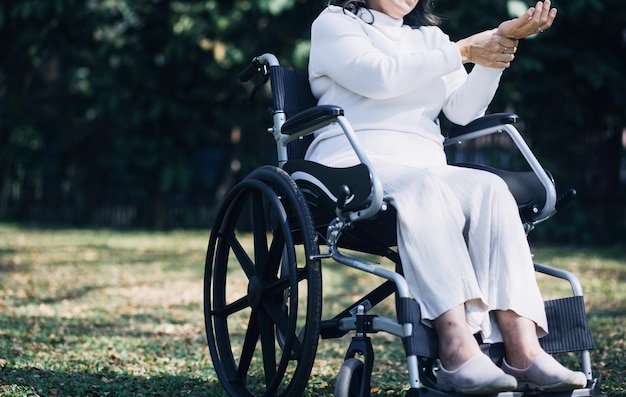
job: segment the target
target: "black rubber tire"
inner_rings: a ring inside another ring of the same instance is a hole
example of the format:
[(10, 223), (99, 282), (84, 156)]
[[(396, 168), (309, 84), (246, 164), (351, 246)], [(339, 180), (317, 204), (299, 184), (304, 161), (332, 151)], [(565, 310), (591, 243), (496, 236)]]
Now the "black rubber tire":
[(361, 390), (361, 383), (363, 375), (364, 364), (361, 360), (354, 358), (347, 358), (342, 365), (335, 382), (335, 386), (334, 397), (358, 397), (362, 395)]
[[(226, 392), (232, 396), (291, 396), (302, 395), (307, 383), (315, 360), (321, 319), (322, 282), (320, 259), (311, 259), (311, 255), (319, 253), (318, 239), (312, 219), (304, 198), (292, 178), (284, 170), (266, 165), (254, 171), (230, 191), (219, 211), (210, 237), (205, 265), (204, 286), (204, 307), (207, 341), (216, 373)], [(243, 241), (251, 236), (252, 243)]]

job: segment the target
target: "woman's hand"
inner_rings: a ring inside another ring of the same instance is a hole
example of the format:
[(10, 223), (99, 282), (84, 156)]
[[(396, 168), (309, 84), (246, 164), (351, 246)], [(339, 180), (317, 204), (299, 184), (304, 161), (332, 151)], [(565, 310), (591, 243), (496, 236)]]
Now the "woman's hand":
[(550, 0), (538, 1), (535, 7), (530, 7), (526, 13), (517, 18), (503, 22), (498, 26), (496, 34), (515, 39), (521, 39), (545, 31), (551, 27), (557, 14), (557, 8), (551, 8), (551, 4)]
[(510, 67), (511, 62), (514, 60), (518, 44), (518, 40), (505, 37), (496, 33), (496, 29), (482, 32), (461, 40), (456, 43), (460, 50), (463, 63), (474, 63), (482, 66), (502, 69)]

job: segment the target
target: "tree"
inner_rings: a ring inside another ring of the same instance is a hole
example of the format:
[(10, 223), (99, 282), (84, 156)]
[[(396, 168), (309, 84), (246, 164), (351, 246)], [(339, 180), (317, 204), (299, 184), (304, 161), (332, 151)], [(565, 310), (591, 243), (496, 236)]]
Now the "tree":
[[(302, 31), (303, 7), (295, 7), (293, 2), (130, 0), (97, 1), (47, 0), (4, 1), (0, 6), (1, 57), (0, 82), (3, 86), (0, 134), (2, 171), (0, 217), (18, 220), (46, 220), (81, 224), (111, 222), (111, 210), (125, 213), (116, 223), (161, 227), (184, 223), (186, 219), (172, 219), (172, 209), (180, 200), (205, 208), (212, 206), (213, 194), (226, 174), (232, 173), (230, 160), (235, 154), (238, 129), (246, 129), (245, 140), (258, 138), (246, 131), (267, 122), (257, 113), (245, 119), (245, 90), (236, 81), (237, 72), (262, 48), (290, 48), (286, 53), (295, 54), (300, 40), (294, 30)], [(265, 157), (257, 150), (238, 152), (245, 171), (253, 168)], [(284, 56), (285, 61), (297, 63), (298, 56)], [(178, 214), (191, 213), (190, 207), (181, 209)], [(287, 16), (279, 21), (278, 14)]]
[[(108, 225), (144, 227), (208, 226), (220, 193), (260, 164), (274, 163), (274, 142), (265, 130), (270, 124), (267, 95), (260, 95), (254, 107), (246, 104), (250, 87), (237, 83), (237, 75), (255, 56), (268, 51), (277, 55), (283, 65), (305, 70), (307, 62), (310, 24), (327, 3), (323, 0), (11, 0), (0, 2), (0, 220), (57, 222), (81, 225)], [(538, 156), (555, 176), (559, 187), (577, 187), (581, 197), (577, 205), (532, 234), (534, 238), (547, 241), (624, 242), (626, 191), (624, 146), (621, 142), (626, 121), (625, 51), (626, 3), (621, 0), (573, 0), (560, 6), (555, 26), (535, 39), (523, 40), (512, 68), (504, 73), (500, 90), (490, 111), (516, 111), (523, 119), (523, 131)], [(434, 10), (444, 18), (443, 27), (453, 40), (494, 26), (507, 17), (520, 1), (478, 0), (467, 2), (436, 0)]]

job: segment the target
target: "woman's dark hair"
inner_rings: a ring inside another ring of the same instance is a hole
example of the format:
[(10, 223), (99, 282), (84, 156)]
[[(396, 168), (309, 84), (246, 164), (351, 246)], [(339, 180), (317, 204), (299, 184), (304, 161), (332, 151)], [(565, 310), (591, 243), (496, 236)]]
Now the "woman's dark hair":
[[(431, 0), (420, 0), (412, 11), (404, 17), (404, 23), (414, 28), (418, 28), (422, 26), (435, 26), (439, 24), (440, 20), (431, 10), (430, 4)], [(330, 0), (329, 5), (341, 6), (344, 10), (357, 14), (361, 8), (368, 10), (370, 9), (368, 2), (368, 0)]]

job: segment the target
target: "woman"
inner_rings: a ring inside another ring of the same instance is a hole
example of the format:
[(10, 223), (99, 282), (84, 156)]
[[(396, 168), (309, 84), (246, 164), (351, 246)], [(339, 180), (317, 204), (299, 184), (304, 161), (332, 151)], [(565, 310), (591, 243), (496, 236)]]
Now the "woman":
[[(442, 390), (476, 394), (485, 394), (521, 389), (552, 391), (576, 389), (587, 385), (584, 374), (566, 369), (543, 351), (537, 338), (548, 333), (543, 302), (536, 283), (531, 255), (513, 197), (501, 179), (489, 173), (447, 165), (437, 118), (442, 110), (453, 123), (465, 124), (484, 114), (497, 88), (501, 74), (514, 59), (518, 40), (549, 28), (556, 17), (549, 0), (539, 2), (520, 18), (504, 22), (497, 28), (454, 43), (436, 25), (436, 19), (429, 13), (427, 0), (341, 0), (329, 5), (313, 23), (309, 71), (311, 87), (320, 104), (331, 104), (343, 107), (383, 184), (386, 196), (398, 210), (398, 247), (405, 275), (421, 308), (423, 318), (433, 325), (439, 337), (440, 361), (437, 383)], [(347, 166), (358, 162), (345, 137), (333, 128), (317, 135), (307, 153), (307, 159), (333, 166)], [(480, 349), (473, 335), (478, 331), (486, 341), (505, 341), (506, 357), (502, 368), (497, 367)], [(476, 64), (468, 75), (462, 64), (469, 62)]]

